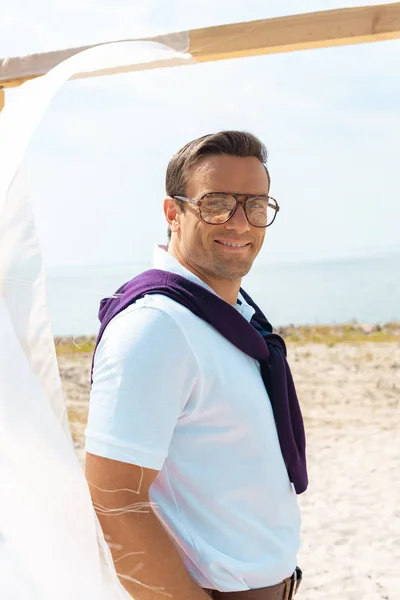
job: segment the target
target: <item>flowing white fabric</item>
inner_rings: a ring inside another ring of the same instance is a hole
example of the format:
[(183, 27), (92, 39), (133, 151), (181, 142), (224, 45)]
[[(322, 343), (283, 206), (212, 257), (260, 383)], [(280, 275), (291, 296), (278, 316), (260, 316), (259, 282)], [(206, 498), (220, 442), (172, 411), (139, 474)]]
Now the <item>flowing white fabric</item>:
[(125, 600), (130, 597), (119, 582), (108, 548), (92, 506), (88, 487), (80, 465), (74, 453), (56, 358), (51, 326), (46, 306), (45, 274), (31, 210), (27, 185), (20, 168), (31, 137), (52, 98), (65, 82), (79, 73), (100, 74), (195, 62), (190, 55), (185, 53), (188, 43), (180, 34), (181, 51), (153, 42), (125, 42), (102, 45), (73, 56), (42, 77), (24, 84), (14, 102), (5, 108), (0, 115), (0, 598), (6, 600)]

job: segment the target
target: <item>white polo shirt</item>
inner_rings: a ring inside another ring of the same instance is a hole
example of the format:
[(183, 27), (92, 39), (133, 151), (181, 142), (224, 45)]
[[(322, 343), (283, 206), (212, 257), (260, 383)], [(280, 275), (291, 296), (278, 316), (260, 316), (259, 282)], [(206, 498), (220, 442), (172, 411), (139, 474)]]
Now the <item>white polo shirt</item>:
[[(92, 454), (160, 471), (150, 490), (150, 498), (161, 521), (175, 541), (188, 570), (201, 586), (227, 591), (237, 591), (274, 585), (292, 573), (296, 566), (296, 555), (300, 545), (300, 516), (296, 494), (289, 480), (281, 452), (270, 401), (261, 378), (258, 362), (240, 351), (208, 324), (181, 305), (162, 295), (148, 295), (123, 311), (110, 322), (96, 351), (85, 449)], [(196, 276), (184, 268), (162, 248), (158, 247), (154, 254), (153, 267), (179, 274), (213, 291)], [(249, 322), (254, 311), (241, 297), (237, 309)]]

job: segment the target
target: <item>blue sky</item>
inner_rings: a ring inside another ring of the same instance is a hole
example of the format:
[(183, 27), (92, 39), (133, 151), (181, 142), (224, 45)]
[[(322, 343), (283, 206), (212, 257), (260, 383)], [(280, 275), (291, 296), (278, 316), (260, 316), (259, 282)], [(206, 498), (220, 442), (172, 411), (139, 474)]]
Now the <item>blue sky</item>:
[[(386, 42), (217, 62), (70, 82), (57, 95), (34, 137), (28, 155), (33, 203), (45, 259), (49, 266), (122, 263), (147, 260), (153, 245), (165, 241), (165, 226), (161, 208), (164, 195), (164, 174), (169, 157), (184, 143), (203, 134), (225, 128), (250, 130), (265, 142), (269, 150), (269, 167), (272, 174), (272, 193), (283, 208), (269, 233), (259, 260), (351, 256), (399, 246), (400, 198), (398, 182), (398, 141), (400, 137), (400, 40)], [(0, 28), (0, 57), (19, 55), (85, 44), (170, 32), (224, 23), (271, 17), (299, 12), (298, 1), (206, 0), (190, 4), (184, 0), (118, 0), (113, 2), (49, 0), (15, 0), (2, 9)], [(374, 2), (302, 1), (300, 12), (369, 4)], [(7, 92), (6, 100), (11, 102), (17, 91)]]

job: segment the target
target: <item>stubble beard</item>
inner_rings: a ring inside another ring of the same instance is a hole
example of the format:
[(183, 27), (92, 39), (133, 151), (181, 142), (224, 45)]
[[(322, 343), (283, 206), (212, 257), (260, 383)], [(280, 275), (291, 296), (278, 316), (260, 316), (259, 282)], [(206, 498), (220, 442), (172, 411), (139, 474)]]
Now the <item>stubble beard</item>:
[(254, 262), (254, 258), (247, 260), (240, 264), (231, 264), (227, 261), (223, 261), (216, 258), (213, 259), (206, 267), (208, 271), (214, 278), (222, 280), (233, 281), (237, 280), (242, 278), (249, 273)]

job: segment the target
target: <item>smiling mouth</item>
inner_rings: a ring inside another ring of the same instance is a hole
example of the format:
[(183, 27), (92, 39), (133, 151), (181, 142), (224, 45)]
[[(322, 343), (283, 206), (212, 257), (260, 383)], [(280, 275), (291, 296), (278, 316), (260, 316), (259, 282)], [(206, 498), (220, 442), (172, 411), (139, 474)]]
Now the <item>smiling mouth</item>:
[(250, 243), (237, 244), (228, 242), (226, 242), (215, 240), (216, 242), (217, 243), (225, 247), (228, 247), (234, 249), (242, 249), (250, 245)]

